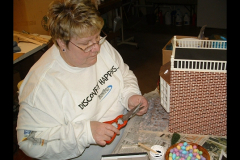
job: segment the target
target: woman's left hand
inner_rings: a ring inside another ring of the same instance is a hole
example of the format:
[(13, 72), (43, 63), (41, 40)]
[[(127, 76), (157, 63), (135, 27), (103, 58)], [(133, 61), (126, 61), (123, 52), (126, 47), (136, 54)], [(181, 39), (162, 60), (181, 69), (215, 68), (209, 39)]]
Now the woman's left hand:
[(148, 107), (148, 102), (146, 98), (140, 95), (134, 95), (130, 97), (128, 101), (128, 107), (130, 110), (136, 106), (140, 103), (141, 103), (143, 104), (139, 107), (144, 107), (137, 113), (135, 114), (140, 115), (142, 115), (146, 113), (148, 109), (149, 105)]

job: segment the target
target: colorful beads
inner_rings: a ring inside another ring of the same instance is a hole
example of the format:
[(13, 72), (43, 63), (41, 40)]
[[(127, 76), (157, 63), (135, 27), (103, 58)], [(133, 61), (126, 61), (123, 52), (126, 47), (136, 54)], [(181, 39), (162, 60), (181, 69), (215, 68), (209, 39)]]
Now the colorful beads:
[(193, 145), (193, 146), (187, 143), (188, 142), (182, 142), (184, 143), (179, 143), (177, 146), (170, 150), (169, 157), (169, 159), (167, 160), (206, 160), (206, 158), (202, 156), (203, 152), (201, 151), (199, 151), (196, 145)]

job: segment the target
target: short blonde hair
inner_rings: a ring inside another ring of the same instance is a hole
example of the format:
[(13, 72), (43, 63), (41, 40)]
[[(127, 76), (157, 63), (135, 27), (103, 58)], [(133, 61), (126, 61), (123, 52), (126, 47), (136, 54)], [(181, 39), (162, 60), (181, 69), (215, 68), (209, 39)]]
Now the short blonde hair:
[(99, 12), (91, 1), (92, 0), (54, 0), (54, 1), (50, 3), (48, 13), (48, 26), (50, 34), (54, 43), (58, 48), (59, 46), (56, 40), (60, 39), (64, 41), (67, 47), (71, 38), (76, 36), (80, 38), (91, 36), (95, 34), (101, 30), (104, 24), (104, 21)]

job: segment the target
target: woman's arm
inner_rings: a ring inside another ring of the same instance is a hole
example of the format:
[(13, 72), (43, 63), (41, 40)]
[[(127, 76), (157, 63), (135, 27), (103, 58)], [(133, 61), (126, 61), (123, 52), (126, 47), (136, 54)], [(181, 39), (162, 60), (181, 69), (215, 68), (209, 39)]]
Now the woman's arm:
[[(34, 158), (45, 159), (67, 159), (72, 158), (78, 156), (83, 152), (85, 148), (91, 144), (95, 144), (96, 143), (92, 136), (90, 124), (90, 120), (85, 120), (74, 122), (69, 122), (66, 124), (57, 124), (53, 117), (48, 114), (38, 110), (38, 109), (31, 107), (26, 104), (21, 104), (19, 112), (17, 130), (17, 136), (19, 147), (25, 154), (29, 156)], [(39, 125), (42, 124), (46, 124), (48, 121), (48, 128), (47, 125)]]

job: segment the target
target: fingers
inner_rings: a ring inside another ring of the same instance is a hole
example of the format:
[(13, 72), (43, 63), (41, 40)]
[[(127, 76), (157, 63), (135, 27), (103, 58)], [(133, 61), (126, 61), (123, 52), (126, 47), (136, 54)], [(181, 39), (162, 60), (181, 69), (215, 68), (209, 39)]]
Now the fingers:
[(106, 128), (105, 134), (104, 137), (103, 137), (106, 143), (109, 143), (108, 141), (110, 141), (110, 143), (115, 139), (116, 134), (120, 134), (120, 131), (116, 128), (110, 124), (105, 124), (107, 125)]
[(142, 106), (148, 106), (148, 102), (145, 97), (144, 97), (140, 95), (134, 95), (130, 97), (128, 101), (129, 109), (131, 109), (140, 103), (142, 103), (141, 107)]
[[(102, 140), (99, 140), (98, 144), (102, 146), (106, 145), (106, 142), (111, 140), (112, 138), (112, 136), (103, 135), (102, 138)], [(114, 135), (114, 134), (113, 133), (113, 135)]]
[(106, 129), (107, 129), (106, 133), (107, 131), (108, 135), (112, 137), (114, 134), (114, 133), (119, 134), (120, 134), (120, 131), (115, 127), (113, 125), (107, 124)]
[(112, 140), (110, 139), (114, 136), (115, 132), (116, 134), (120, 134), (120, 132), (117, 128), (110, 124), (98, 122), (96, 121), (91, 121), (90, 123), (91, 125), (92, 133), (94, 140), (95, 138), (96, 143), (102, 146), (106, 145), (106, 141)]
[(94, 140), (96, 141), (98, 145), (103, 146), (107, 145), (106, 144), (106, 141), (104, 140), (100, 140), (98, 141)]
[(140, 95), (134, 95), (130, 97), (129, 100), (129, 108), (132, 108), (138, 104), (141, 103), (141, 106), (139, 106), (143, 108), (137, 113), (135, 114), (140, 115), (141, 115), (145, 114), (148, 110), (149, 104), (148, 106), (148, 102), (146, 98)]
[(142, 115), (146, 113), (148, 109), (148, 106), (146, 105), (142, 106), (141, 105), (141, 110), (140, 111), (135, 114), (137, 115)]
[(138, 113), (135, 114), (139, 115), (143, 115), (143, 114), (147, 113), (148, 107), (144, 106), (143, 107)]

